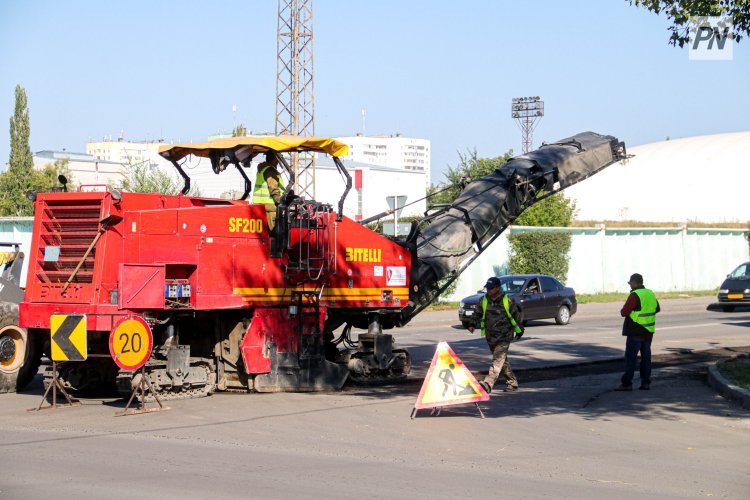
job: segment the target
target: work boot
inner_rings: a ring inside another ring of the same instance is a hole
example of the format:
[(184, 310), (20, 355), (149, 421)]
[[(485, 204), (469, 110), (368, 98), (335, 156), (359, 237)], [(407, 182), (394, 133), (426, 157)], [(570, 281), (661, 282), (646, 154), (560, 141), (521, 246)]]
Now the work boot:
[(613, 389), (615, 390), (614, 391), (622, 392), (625, 391), (631, 391), (633, 390), (632, 385), (630, 386), (622, 385), (622, 384)]
[(492, 388), (490, 386), (486, 381), (482, 380), (483, 381), (479, 381), (479, 385), (484, 389), (487, 394), (490, 394)]
[(643, 383), (639, 388), (639, 390), (650, 390), (650, 383)]
[(518, 387), (519, 388), (516, 384), (516, 386), (511, 385), (507, 385), (504, 390), (504, 392), (513, 392), (518, 391)]

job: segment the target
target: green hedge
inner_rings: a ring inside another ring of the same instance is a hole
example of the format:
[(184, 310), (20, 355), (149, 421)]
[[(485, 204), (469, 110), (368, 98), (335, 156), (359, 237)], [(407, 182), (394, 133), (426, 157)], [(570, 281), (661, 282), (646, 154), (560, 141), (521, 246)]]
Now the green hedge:
[(567, 233), (545, 232), (530, 232), (509, 235), (509, 267), (512, 274), (542, 273), (552, 276), (564, 283), (566, 282), (569, 266), (569, 253), (571, 246), (571, 234)]

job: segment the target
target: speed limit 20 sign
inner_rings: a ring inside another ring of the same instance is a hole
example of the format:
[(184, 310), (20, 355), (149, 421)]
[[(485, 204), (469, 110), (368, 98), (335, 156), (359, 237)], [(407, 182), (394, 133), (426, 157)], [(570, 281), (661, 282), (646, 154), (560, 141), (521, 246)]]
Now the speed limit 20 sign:
[(115, 326), (111, 332), (109, 340), (109, 345), (110, 353), (114, 361), (121, 369), (130, 371), (139, 369), (148, 361), (153, 347), (153, 336), (149, 326), (139, 315), (122, 319)]

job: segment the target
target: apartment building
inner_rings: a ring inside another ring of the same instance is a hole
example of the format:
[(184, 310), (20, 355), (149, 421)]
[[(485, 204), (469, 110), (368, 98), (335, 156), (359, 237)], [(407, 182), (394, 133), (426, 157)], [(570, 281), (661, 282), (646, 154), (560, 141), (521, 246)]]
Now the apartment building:
[(343, 158), (344, 161), (350, 161), (423, 173), (425, 186), (430, 186), (430, 140), (404, 137), (400, 134), (366, 136), (358, 133), (356, 136), (338, 137), (337, 140), (343, 142), (349, 146), (349, 155)]

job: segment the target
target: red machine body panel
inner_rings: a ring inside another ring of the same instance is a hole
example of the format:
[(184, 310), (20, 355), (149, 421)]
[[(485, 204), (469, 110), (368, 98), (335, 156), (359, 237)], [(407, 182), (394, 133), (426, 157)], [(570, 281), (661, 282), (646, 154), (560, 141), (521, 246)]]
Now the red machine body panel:
[[(110, 330), (113, 320), (129, 314), (178, 308), (200, 311), (264, 307), (289, 304), (294, 290), (318, 291), (321, 306), (332, 308), (402, 308), (408, 303), (411, 254), (401, 246), (345, 217), (338, 221), (334, 212), (319, 212), (315, 227), (327, 227), (326, 231), (309, 231), (296, 226), (291, 229), (288, 249), (281, 258), (271, 257), (271, 242), (264, 206), (246, 202), (148, 194), (123, 193), (119, 201), (108, 192), (46, 193), (38, 195), (27, 287), (20, 309), (21, 327), (49, 328), (49, 315), (56, 313), (86, 313), (89, 330)], [(321, 260), (324, 272), (294, 271), (298, 255)], [(165, 297), (171, 289), (176, 296)]]
[(123, 309), (157, 309), (162, 307), (164, 303), (164, 284), (166, 280), (166, 269), (164, 265), (154, 264), (121, 264), (119, 276), (120, 289), (118, 306)]
[(319, 332), (323, 330), (325, 319), (325, 309), (317, 310), (315, 315), (310, 307), (303, 307), (292, 315), (287, 308), (259, 308), (254, 312), (252, 321), (241, 343), (241, 351), (247, 374), (268, 373), (271, 369), (271, 361), (268, 350), (268, 345), (273, 345), (279, 353), (296, 353), (299, 348), (299, 340), (301, 335), (308, 335), (312, 332)]

